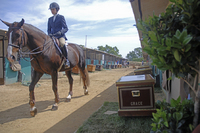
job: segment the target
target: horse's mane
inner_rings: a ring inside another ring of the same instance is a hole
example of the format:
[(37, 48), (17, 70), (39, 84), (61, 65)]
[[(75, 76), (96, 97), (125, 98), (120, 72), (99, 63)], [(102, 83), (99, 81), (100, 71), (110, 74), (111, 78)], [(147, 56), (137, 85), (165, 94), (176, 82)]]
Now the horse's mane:
[(31, 30), (37, 32), (38, 34), (42, 34), (46, 35), (43, 31), (36, 27), (30, 24), (24, 23), (24, 25), (23, 25), (25, 29)]

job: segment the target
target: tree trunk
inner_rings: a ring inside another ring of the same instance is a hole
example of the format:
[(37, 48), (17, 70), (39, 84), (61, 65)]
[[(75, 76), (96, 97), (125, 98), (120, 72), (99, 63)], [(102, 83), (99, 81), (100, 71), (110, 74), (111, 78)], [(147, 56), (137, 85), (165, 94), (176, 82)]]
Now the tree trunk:
[(199, 65), (197, 66), (199, 66), (198, 81), (198, 87), (195, 99), (194, 108), (194, 117), (193, 122), (194, 128), (198, 125), (199, 121), (199, 110), (200, 104), (199, 106), (200, 102), (200, 74), (199, 76), (200, 70), (200, 62), (199, 60)]
[(193, 124), (195, 128), (198, 124), (199, 116), (199, 105), (200, 91), (198, 86), (198, 89), (197, 94), (195, 98), (194, 109), (194, 115)]

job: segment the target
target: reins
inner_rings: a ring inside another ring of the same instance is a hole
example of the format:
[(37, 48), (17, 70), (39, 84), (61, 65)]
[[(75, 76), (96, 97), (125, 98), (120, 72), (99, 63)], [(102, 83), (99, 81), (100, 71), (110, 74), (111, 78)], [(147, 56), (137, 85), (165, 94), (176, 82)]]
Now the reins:
[[(28, 61), (25, 57), (25, 55), (34, 55), (42, 53), (46, 50), (50, 48), (51, 45), (50, 45), (45, 49), (44, 47), (51, 41), (48, 41), (48, 42), (43, 44), (43, 45), (36, 48), (28, 52), (22, 52), (22, 50), (19, 50), (20, 54), (20, 58), (21, 56), (24, 60)], [(43, 46), (43, 50), (42, 50), (35, 52), (33, 51), (35, 51), (41, 47)], [(29, 60), (31, 61), (35, 58), (34, 57)], [(46, 38), (45, 41), (46, 42)]]

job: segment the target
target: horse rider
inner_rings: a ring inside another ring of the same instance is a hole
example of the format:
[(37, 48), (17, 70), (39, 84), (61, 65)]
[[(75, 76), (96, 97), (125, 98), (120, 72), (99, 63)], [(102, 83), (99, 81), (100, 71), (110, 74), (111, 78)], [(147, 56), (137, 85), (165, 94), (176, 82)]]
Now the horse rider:
[(47, 29), (48, 34), (51, 38), (52, 36), (56, 37), (59, 41), (59, 45), (60, 43), (61, 48), (60, 48), (63, 54), (66, 59), (65, 64), (64, 62), (65, 68), (71, 67), (70, 66), (70, 65), (69, 61), (67, 57), (67, 50), (65, 44), (65, 42), (67, 39), (65, 35), (65, 34), (68, 30), (68, 29), (64, 16), (63, 16), (59, 14), (58, 13), (59, 9), (60, 9), (59, 5), (55, 2), (54, 2), (50, 4), (49, 9), (50, 9), (52, 14), (54, 15), (48, 19), (48, 31)]

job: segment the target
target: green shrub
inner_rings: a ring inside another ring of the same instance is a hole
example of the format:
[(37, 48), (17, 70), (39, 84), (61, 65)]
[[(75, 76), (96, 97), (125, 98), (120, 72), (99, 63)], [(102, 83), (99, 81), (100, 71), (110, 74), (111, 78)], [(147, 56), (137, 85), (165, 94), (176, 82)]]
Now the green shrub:
[(179, 98), (176, 100), (172, 99), (170, 100), (170, 104), (165, 101), (165, 100), (161, 102), (162, 101), (157, 101), (156, 105), (157, 111), (156, 113), (153, 113), (153, 119), (152, 117), (153, 123), (151, 124), (152, 128), (152, 132), (159, 133), (183, 133), (181, 132), (189, 133), (193, 130), (193, 126), (194, 108), (194, 103), (192, 100), (184, 99), (181, 104), (181, 99), (179, 95)]

